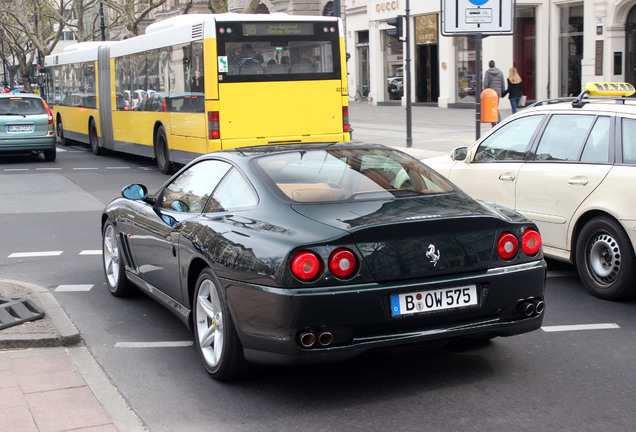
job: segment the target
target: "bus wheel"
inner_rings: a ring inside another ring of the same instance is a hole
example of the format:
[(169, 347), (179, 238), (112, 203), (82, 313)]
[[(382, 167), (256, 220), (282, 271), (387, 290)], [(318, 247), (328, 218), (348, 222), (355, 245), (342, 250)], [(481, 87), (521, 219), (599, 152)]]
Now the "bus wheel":
[(98, 136), (95, 124), (92, 119), (89, 126), (89, 139), (90, 145), (92, 150), (95, 155), (104, 155), (104, 149), (99, 146)]
[(170, 174), (174, 173), (174, 166), (169, 157), (168, 145), (165, 130), (163, 126), (160, 126), (157, 132), (154, 145), (155, 157), (160, 171), (164, 174)]
[(64, 132), (63, 125), (61, 117), (58, 117), (56, 125), (56, 133), (62, 145), (67, 146), (71, 144), (69, 140), (64, 137)]

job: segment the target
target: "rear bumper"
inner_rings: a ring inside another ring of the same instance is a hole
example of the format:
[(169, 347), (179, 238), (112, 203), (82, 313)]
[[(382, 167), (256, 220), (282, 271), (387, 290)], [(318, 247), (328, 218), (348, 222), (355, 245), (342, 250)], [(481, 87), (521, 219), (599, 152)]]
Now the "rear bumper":
[(25, 138), (14, 138), (10, 139), (4, 138), (0, 139), (0, 152), (10, 153), (17, 152), (24, 152), (48, 150), (56, 149), (56, 138), (54, 134), (53, 136)]
[[(544, 260), (526, 264), (490, 270), (486, 272), (459, 277), (404, 283), (356, 285), (311, 289), (281, 289), (240, 283), (223, 279), (231, 312), (248, 361), (270, 364), (286, 365), (345, 360), (371, 349), (439, 340), (472, 335), (509, 336), (528, 332), (541, 328), (544, 314), (535, 314), (528, 317), (516, 312), (518, 302), (529, 299), (543, 300), (546, 270)], [(390, 315), (390, 294), (430, 290), (446, 287), (461, 286), (474, 283), (478, 288), (479, 306), (396, 318)], [(318, 334), (328, 332), (333, 335), (333, 342), (326, 347), (317, 343), (309, 349), (300, 344), (300, 335), (308, 331)]]

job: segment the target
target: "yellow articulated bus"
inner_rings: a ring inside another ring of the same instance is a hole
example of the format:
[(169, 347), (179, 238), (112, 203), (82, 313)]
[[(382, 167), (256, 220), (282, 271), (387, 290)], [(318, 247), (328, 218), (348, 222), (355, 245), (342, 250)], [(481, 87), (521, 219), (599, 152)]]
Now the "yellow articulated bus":
[(151, 24), (144, 35), (116, 42), (83, 42), (62, 53), (46, 56), (45, 61), (48, 78), (48, 99), (53, 106), (57, 134), (64, 144), (70, 140), (90, 144), (94, 153), (112, 150), (155, 158), (162, 173), (172, 173), (175, 164), (185, 164), (200, 154), (233, 147), (308, 142), (333, 142), (350, 140), (346, 62), (342, 22), (339, 18), (313, 16), (224, 14), (208, 15), (191, 14)]

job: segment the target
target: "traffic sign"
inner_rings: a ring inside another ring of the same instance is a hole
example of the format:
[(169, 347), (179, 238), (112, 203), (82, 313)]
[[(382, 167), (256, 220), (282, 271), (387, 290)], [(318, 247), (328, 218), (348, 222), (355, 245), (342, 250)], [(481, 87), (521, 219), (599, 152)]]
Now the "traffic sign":
[(442, 24), (441, 33), (445, 36), (472, 35), (476, 34), (487, 35), (509, 35), (514, 34), (515, 0), (441, 0), (441, 16)]

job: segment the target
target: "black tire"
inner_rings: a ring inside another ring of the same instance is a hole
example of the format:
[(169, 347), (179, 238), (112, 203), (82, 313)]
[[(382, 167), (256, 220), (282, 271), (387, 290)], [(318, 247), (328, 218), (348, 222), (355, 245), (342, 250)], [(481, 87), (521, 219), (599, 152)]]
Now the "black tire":
[(63, 123), (61, 117), (58, 117), (56, 124), (56, 134), (59, 139), (61, 144), (65, 146), (70, 146), (71, 142), (69, 139), (65, 138), (64, 133)]
[(157, 131), (155, 139), (154, 147), (155, 155), (159, 169), (163, 174), (171, 174), (175, 172), (174, 166), (169, 157), (169, 152), (167, 139), (164, 127), (160, 126)]
[(134, 287), (125, 275), (125, 266), (123, 258), (123, 251), (113, 223), (109, 220), (105, 224), (103, 229), (102, 242), (103, 259), (102, 260), (107, 287), (113, 296), (120, 297), (126, 297), (134, 292)]
[(99, 142), (98, 138), (97, 131), (95, 124), (92, 119), (89, 126), (89, 141), (92, 151), (96, 155), (104, 155), (104, 149), (99, 146)]
[(617, 300), (632, 297), (636, 294), (635, 286), (636, 282), (634, 278), (636, 269), (634, 252), (627, 235), (619, 224), (613, 219), (606, 217), (597, 217), (587, 222), (582, 229), (576, 242), (576, 264), (580, 279), (586, 288), (595, 296), (610, 300)]
[(230, 380), (243, 376), (247, 371), (247, 364), (244, 357), (241, 343), (236, 332), (224, 292), (211, 270), (206, 268), (201, 273), (197, 281), (193, 299), (192, 314), (195, 346), (207, 372), (216, 380)]
[(52, 148), (54, 149), (44, 150), (43, 152), (45, 160), (49, 162), (52, 162), (56, 160), (56, 148)]

